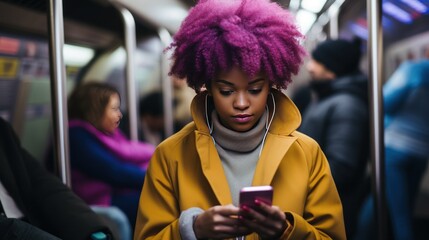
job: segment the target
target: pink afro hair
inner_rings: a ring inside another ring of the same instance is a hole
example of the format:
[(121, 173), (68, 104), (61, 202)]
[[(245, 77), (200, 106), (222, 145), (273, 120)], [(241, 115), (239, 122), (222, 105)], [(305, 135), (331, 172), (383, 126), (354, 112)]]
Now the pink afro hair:
[(277, 4), (266, 0), (202, 0), (190, 10), (189, 14), (182, 24), (180, 30), (175, 34), (173, 42), (168, 49), (175, 49), (172, 56), (174, 61), (169, 75), (174, 75), (180, 78), (186, 78), (188, 85), (197, 92), (204, 84), (208, 84), (217, 74), (231, 69), (234, 65), (240, 67), (248, 76), (253, 76), (261, 72), (267, 75), (273, 86), (283, 90), (290, 83), (292, 74), (297, 74), (301, 63), (306, 52), (300, 44), (303, 35), (299, 32), (289, 12)]

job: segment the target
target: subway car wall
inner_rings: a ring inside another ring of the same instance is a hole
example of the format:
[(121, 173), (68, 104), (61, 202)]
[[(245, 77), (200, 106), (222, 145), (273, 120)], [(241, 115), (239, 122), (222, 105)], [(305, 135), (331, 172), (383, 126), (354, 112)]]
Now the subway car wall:
[[(12, 122), (14, 128), (21, 140), (24, 147), (41, 162), (44, 157), (50, 137), (51, 129), (51, 102), (48, 43), (43, 39), (30, 37), (19, 35), (0, 32), (0, 116), (8, 121)], [(77, 66), (66, 66), (67, 71), (68, 87), (71, 90), (76, 75), (79, 69)]]

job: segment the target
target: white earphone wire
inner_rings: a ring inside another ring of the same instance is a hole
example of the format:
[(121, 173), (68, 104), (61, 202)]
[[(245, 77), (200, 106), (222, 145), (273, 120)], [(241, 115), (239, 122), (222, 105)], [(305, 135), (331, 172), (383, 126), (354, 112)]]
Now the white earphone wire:
[(209, 129), (209, 134), (213, 141), (216, 146), (216, 142), (212, 135), (213, 129), (213, 125), (210, 125), (208, 114), (208, 95), (206, 95), (205, 98), (205, 116), (207, 125)]
[[(266, 126), (266, 130), (262, 141), (261, 146), (259, 153), (258, 157), (259, 155), (259, 158), (262, 152), (262, 150), (264, 146), (265, 140), (267, 135), (272, 122), (275, 114), (276, 108), (275, 100), (273, 95), (274, 94), (270, 93), (273, 104), (273, 113), (270, 120)], [(269, 117), (267, 115), (267, 120), (268, 118)], [(269, 110), (268, 113), (269, 116)], [(268, 109), (268, 107), (266, 108)]]

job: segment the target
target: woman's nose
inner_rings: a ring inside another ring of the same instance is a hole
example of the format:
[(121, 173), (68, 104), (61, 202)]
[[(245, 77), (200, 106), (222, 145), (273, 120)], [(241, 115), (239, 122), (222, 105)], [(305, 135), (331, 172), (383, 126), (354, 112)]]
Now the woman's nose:
[(242, 93), (238, 93), (236, 98), (234, 102), (234, 107), (240, 109), (246, 109), (249, 105), (249, 101), (246, 95), (247, 94)]

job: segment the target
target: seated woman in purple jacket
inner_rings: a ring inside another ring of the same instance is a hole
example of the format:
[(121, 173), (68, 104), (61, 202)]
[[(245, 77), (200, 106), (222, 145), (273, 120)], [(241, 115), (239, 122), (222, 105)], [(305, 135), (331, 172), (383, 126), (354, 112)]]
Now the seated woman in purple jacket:
[(139, 195), (144, 179), (147, 166), (155, 147), (146, 143), (130, 141), (118, 128), (122, 115), (120, 108), (120, 97), (118, 91), (113, 87), (103, 83), (92, 82), (77, 87), (72, 93), (69, 99), (69, 129), (70, 151), (72, 178), (72, 188), (87, 204), (98, 206), (117, 206), (126, 214), (130, 223), (134, 224), (139, 199)]

